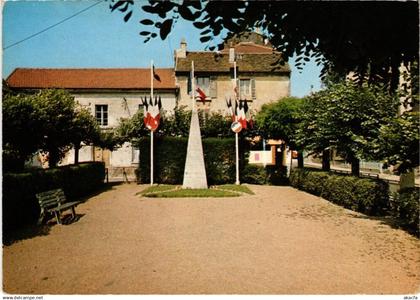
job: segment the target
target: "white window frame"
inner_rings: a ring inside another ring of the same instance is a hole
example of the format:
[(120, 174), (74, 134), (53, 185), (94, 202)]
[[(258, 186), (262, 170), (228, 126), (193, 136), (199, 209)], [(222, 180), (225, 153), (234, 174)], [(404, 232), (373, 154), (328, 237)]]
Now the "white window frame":
[(207, 97), (210, 97), (211, 85), (211, 80), (210, 76), (197, 76), (196, 79), (196, 88), (198, 87), (205, 93)]
[(109, 122), (108, 122), (109, 120), (108, 115), (109, 117), (108, 109), (108, 105), (106, 104), (96, 104), (95, 107), (95, 116), (96, 120), (100, 126), (108, 126)]
[[(244, 98), (251, 100), (252, 98), (252, 86), (251, 79), (249, 78), (244, 78), (239, 80), (239, 95), (241, 99)], [(247, 86), (245, 87), (244, 83), (247, 83)]]

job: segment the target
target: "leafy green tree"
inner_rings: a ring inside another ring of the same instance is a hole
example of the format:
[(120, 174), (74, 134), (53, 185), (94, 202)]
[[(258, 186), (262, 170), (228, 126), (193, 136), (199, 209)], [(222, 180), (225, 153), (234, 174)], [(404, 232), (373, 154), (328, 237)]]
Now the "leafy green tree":
[(43, 124), (43, 139), (39, 149), (43, 152), (48, 153), (48, 161), (50, 167), (55, 167), (64, 156), (67, 151), (71, 148), (72, 140), (72, 126), (76, 115), (74, 97), (70, 95), (67, 91), (61, 90), (46, 89), (40, 91), (32, 96), (38, 114)]
[(188, 136), (191, 119), (191, 110), (188, 110), (186, 106), (178, 106), (174, 108), (173, 114), (168, 114), (166, 113), (162, 116), (161, 125), (158, 130), (158, 135), (175, 136)]
[(419, 86), (419, 66), (418, 61), (414, 61), (406, 67), (402, 74), (402, 82), (400, 90), (401, 100), (404, 109), (409, 111), (414, 110), (418, 112), (419, 110), (420, 99)]
[(269, 139), (279, 139), (285, 141), (291, 149), (299, 151), (298, 163), (299, 167), (303, 167), (303, 160), (302, 149), (296, 142), (296, 135), (298, 127), (301, 121), (301, 116), (304, 100), (296, 97), (286, 97), (272, 103), (264, 104), (256, 116), (256, 122), (263, 137)]
[(4, 170), (10, 170), (19, 171), (23, 170), (25, 161), (29, 159), (39, 148), (42, 143), (43, 137), (43, 122), (37, 109), (33, 97), (22, 94), (15, 94), (8, 93), (3, 96), (2, 112), (3, 118), (3, 156)]
[[(188, 137), (191, 118), (191, 111), (184, 106), (174, 108), (173, 113), (161, 113), (160, 125), (155, 133), (158, 136), (177, 136)], [(139, 111), (129, 119), (121, 119), (118, 126), (115, 128), (113, 138), (115, 144), (120, 145), (125, 142), (136, 142), (140, 137), (149, 135), (150, 131), (145, 128), (143, 120), (143, 112)], [(231, 123), (231, 118), (216, 112), (213, 112), (209, 114), (200, 113), (199, 116), (201, 133), (203, 137), (223, 137), (232, 136), (232, 133), (230, 129)]]
[[(360, 78), (370, 77), (390, 83), (390, 90), (394, 91), (398, 84), (400, 65), (418, 60), (419, 26), (418, 1), (403, 1), (371, 2), (355, 1), (351, 2), (289, 1), (229, 1), (222, 4), (218, 1), (161, 1), (149, 0), (148, 4), (141, 6), (143, 11), (150, 14), (150, 18), (141, 19), (140, 23), (144, 26), (140, 34), (146, 42), (153, 38), (165, 40), (180, 18), (189, 21), (201, 31), (201, 43), (209, 43), (209, 49), (222, 48), (224, 43), (218, 44), (216, 37), (232, 37), (236, 34), (258, 28), (262, 30), (276, 49), (283, 53), (283, 58), (287, 61), (292, 55), (297, 54), (296, 64), (299, 69), (312, 56), (318, 64), (323, 64), (323, 74), (325, 75), (331, 70), (341, 74), (347, 74), (351, 71), (356, 72)], [(124, 21), (128, 21), (133, 14), (134, 0), (111, 0), (111, 11), (117, 10), (125, 14)]]
[(380, 153), (379, 151), (378, 156), (384, 158), (386, 166), (395, 166), (397, 173), (401, 174), (411, 172), (415, 168), (419, 166), (419, 156), (420, 158), (419, 147), (420, 116), (419, 112), (406, 112), (400, 116), (392, 118), (388, 124), (381, 126), (379, 133)]
[(140, 110), (134, 114), (131, 118), (120, 119), (118, 126), (114, 129), (114, 136), (115, 144), (121, 146), (125, 142), (133, 142), (137, 141), (140, 137), (145, 136), (150, 132), (144, 125), (143, 116), (143, 112)]
[(299, 143), (314, 153), (319, 153), (333, 148), (352, 165), (352, 174), (358, 176), (360, 172), (360, 158), (370, 159), (377, 158), (380, 150), (380, 145), (378, 139), (380, 128), (387, 124), (388, 120), (397, 114), (398, 98), (386, 92), (382, 86), (376, 86), (358, 85), (350, 81), (331, 85), (327, 88), (308, 97), (306, 103), (299, 132)]
[(201, 131), (202, 138), (213, 137), (232, 137), (233, 135), (231, 130), (231, 126), (232, 120), (230, 116), (225, 116), (221, 114), (216, 112), (208, 113), (199, 115)]

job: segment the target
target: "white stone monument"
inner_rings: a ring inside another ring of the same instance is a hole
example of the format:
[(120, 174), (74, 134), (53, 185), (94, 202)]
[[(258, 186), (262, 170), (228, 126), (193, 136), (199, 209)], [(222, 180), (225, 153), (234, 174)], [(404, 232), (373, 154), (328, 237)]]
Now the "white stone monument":
[(208, 188), (206, 174), (202, 144), (201, 134), (198, 115), (195, 103), (194, 68), (194, 62), (192, 62), (192, 70), (191, 74), (192, 82), (192, 112), (191, 119), (188, 142), (187, 151), (187, 155), (185, 165), (183, 183), (183, 188), (199, 189), (201, 188), (206, 189)]

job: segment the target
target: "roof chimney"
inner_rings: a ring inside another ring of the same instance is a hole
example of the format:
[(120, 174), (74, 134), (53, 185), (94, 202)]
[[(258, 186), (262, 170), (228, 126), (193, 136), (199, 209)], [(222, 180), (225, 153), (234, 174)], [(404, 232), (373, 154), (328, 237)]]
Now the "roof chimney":
[(233, 63), (235, 60), (235, 48), (231, 47), (229, 49), (229, 63)]
[(186, 58), (186, 54), (187, 44), (184, 38), (181, 41), (180, 45), (180, 49), (177, 49), (176, 52), (176, 57), (179, 58)]

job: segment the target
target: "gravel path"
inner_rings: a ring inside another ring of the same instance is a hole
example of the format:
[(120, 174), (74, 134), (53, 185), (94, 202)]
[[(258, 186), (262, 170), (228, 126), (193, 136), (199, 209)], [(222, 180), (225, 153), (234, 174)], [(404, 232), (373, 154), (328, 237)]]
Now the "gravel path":
[(322, 199), (288, 187), (249, 186), (257, 195), (226, 198), (186, 198), (168, 199), (142, 198), (135, 194), (146, 187), (133, 184), (116, 185), (111, 189), (91, 198), (76, 209), (81, 219), (69, 225), (55, 225), (42, 235), (16, 242), (3, 248), (3, 291), (14, 294), (411, 294), (420, 292), (420, 241), (401, 230), (395, 229), (381, 222), (336, 206)]

